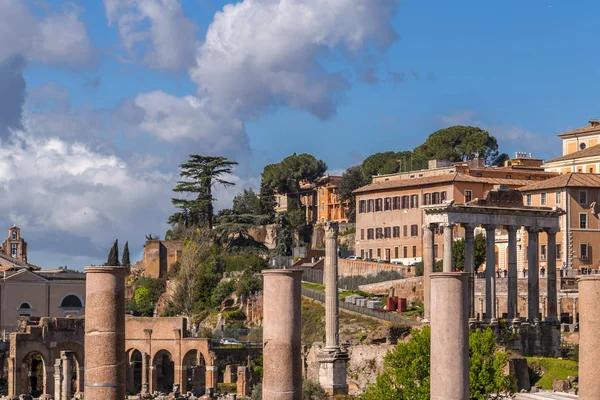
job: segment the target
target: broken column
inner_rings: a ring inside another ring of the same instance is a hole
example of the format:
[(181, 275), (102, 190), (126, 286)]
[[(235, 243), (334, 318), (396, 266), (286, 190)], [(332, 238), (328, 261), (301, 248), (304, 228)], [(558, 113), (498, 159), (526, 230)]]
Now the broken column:
[(338, 283), (338, 267), (337, 242), (339, 227), (337, 222), (325, 222), (325, 243), (326, 251), (324, 271), (324, 281), (326, 293), (325, 305), (326, 329), (326, 342), (325, 347), (320, 352), (318, 357), (319, 361), (319, 382), (323, 389), (331, 395), (339, 393), (344, 394), (348, 394), (348, 388), (346, 376), (347, 372), (346, 367), (348, 359), (348, 353), (341, 350), (339, 343), (339, 306)]
[(263, 271), (264, 282), (263, 313), (263, 373), (262, 396), (263, 400), (302, 400), (301, 324), (301, 285), (302, 271), (281, 269)]
[(125, 329), (125, 276), (128, 269), (124, 267), (110, 266), (92, 266), (86, 268), (86, 312), (85, 335), (85, 371), (86, 375), (85, 390), (85, 400), (121, 400), (125, 398), (126, 380)]
[(469, 398), (469, 337), (468, 316), (469, 312), (468, 293), (468, 273), (452, 273), (444, 272), (431, 274), (431, 290), (432, 294), (431, 309), (431, 347), (430, 352), (431, 362), (430, 399), (435, 400), (463, 400)]
[(579, 309), (579, 400), (593, 400), (600, 399), (600, 386), (597, 375), (597, 364), (600, 357), (600, 321), (597, 314), (597, 308), (600, 303), (600, 275), (592, 275), (588, 276), (582, 276), (578, 281), (580, 302)]

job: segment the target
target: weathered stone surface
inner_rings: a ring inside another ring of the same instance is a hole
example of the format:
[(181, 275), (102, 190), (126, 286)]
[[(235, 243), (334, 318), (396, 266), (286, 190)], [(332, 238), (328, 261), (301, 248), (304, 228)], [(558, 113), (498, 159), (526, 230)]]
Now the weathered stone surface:
[(598, 383), (598, 360), (600, 360), (600, 320), (598, 317), (598, 304), (600, 304), (600, 275), (592, 275), (579, 278), (579, 323), (580, 333), (579, 356), (579, 395), (581, 400), (585, 400), (600, 399), (600, 386)]
[(569, 381), (566, 380), (556, 379), (553, 382), (552, 386), (552, 390), (556, 392), (567, 392), (570, 387)]

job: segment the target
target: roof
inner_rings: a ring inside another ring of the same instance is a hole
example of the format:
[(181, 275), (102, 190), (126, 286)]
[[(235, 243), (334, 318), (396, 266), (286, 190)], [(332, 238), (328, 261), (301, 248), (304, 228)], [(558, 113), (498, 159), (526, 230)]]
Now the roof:
[(552, 189), (570, 187), (600, 187), (600, 174), (580, 173), (568, 173), (543, 181), (535, 182), (519, 188), (522, 191), (534, 191), (546, 189)]
[(565, 137), (578, 135), (584, 133), (589, 133), (596, 132), (600, 133), (600, 125), (598, 125), (597, 120), (590, 120), (590, 124), (583, 127), (579, 128), (559, 134), (558, 136), (563, 138)]
[(10, 264), (9, 266), (19, 267), (23, 268), (27, 268), (31, 270), (38, 270), (42, 269), (38, 266), (20, 261), (5, 254), (1, 251), (0, 252), (0, 265), (3, 266), (7, 266), (6, 263)]
[(86, 273), (70, 272), (63, 272), (59, 273), (51, 271), (36, 271), (35, 274), (36, 274), (50, 280), (86, 280)]
[(565, 155), (546, 161), (545, 164), (553, 162), (563, 161), (596, 156), (600, 156), (600, 144), (598, 145), (592, 146), (585, 149), (581, 150)]
[(357, 189), (352, 193), (363, 193), (382, 190), (395, 189), (419, 186), (426, 186), (444, 183), (462, 182), (483, 183), (498, 185), (523, 186), (528, 184), (532, 181), (526, 180), (498, 178), (480, 177), (476, 177), (461, 173), (454, 172), (448, 174), (419, 178), (394, 180), (379, 182), (375, 182)]

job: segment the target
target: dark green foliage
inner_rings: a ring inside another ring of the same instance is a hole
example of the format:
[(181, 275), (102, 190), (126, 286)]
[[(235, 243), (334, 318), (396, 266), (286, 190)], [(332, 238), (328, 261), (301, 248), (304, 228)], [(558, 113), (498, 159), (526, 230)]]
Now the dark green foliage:
[(244, 189), (244, 191), (234, 197), (233, 202), (233, 210), (236, 214), (240, 214), (261, 215), (262, 213), (260, 200), (259, 199), (255, 192), (251, 188), (250, 190)]
[(276, 246), (274, 253), (281, 256), (291, 256), (292, 254), (294, 243), (294, 236), (295, 230), (290, 221), (290, 217), (295, 217), (289, 212), (282, 212), (278, 214), (276, 222), (277, 225), (276, 230)]
[[(475, 235), (474, 242), (475, 242), (474, 249), (475, 247), (474, 266), (475, 270), (485, 262), (486, 256), (486, 250), (485, 237), (480, 233)], [(465, 253), (465, 239), (456, 239), (453, 244), (453, 254), (454, 266), (461, 271), (465, 270), (464, 269)]]
[(387, 152), (375, 153), (364, 160), (361, 166), (364, 176), (370, 179), (371, 176), (378, 175), (382, 175), (409, 171), (413, 169), (411, 166), (412, 155), (412, 151), (403, 151), (397, 152), (389, 151)]
[(309, 154), (295, 154), (287, 157), (277, 164), (272, 164), (265, 166), (262, 176), (262, 182), (268, 185), (280, 194), (297, 193), (300, 189), (300, 182), (304, 181), (313, 182), (322, 176), (328, 168), (324, 161), (318, 160), (313, 156)]
[(510, 160), (510, 156), (508, 154), (504, 153), (503, 153), (499, 155), (492, 161), (491, 165), (494, 166), (503, 166), (505, 162)]
[(236, 253), (223, 255), (225, 266), (225, 271), (228, 272), (249, 270), (253, 272), (259, 272), (268, 267), (268, 262), (266, 258), (255, 252), (249, 251), (244, 251)]
[(241, 297), (246, 297), (250, 294), (262, 290), (262, 279), (256, 277), (249, 271), (245, 271), (236, 282), (235, 292), (236, 296)]
[(159, 235), (156, 235), (150, 234), (145, 236), (146, 240), (159, 240)]
[(237, 310), (227, 311), (223, 312), (222, 314), (227, 323), (238, 321), (243, 321), (247, 318), (244, 312), (238, 309)]
[(302, 400), (326, 400), (330, 399), (330, 397), (325, 390), (321, 387), (319, 383), (311, 380), (304, 379), (302, 385)]
[[(423, 276), (424, 272), (424, 262), (422, 261), (415, 265), (415, 276)], [(443, 261), (441, 260), (437, 260), (434, 264), (434, 272), (442, 272), (443, 270)]]
[(238, 163), (219, 156), (190, 155), (187, 163), (180, 165), (181, 171), (181, 179), (172, 191), (195, 197), (191, 199), (172, 198), (172, 203), (182, 211), (173, 214), (169, 219), (169, 223), (175, 227), (186, 228), (204, 227), (210, 230), (213, 226), (213, 203), (214, 199), (212, 193), (213, 186), (218, 184), (227, 187), (235, 184), (222, 178), (231, 173)]
[(126, 243), (123, 250), (123, 255), (121, 265), (125, 267), (131, 267), (130, 256), (128, 244), (128, 242), (126, 242)]
[(275, 192), (273, 188), (266, 183), (261, 181), (260, 189), (258, 194), (260, 205), (260, 214), (268, 216), (268, 223), (272, 223), (275, 216), (275, 209), (276, 203)]
[(469, 339), (470, 388), (470, 399), (484, 400), (488, 398), (490, 394), (498, 394), (502, 392), (511, 392), (515, 386), (515, 377), (511, 375), (505, 376), (503, 371), (508, 361), (508, 353), (497, 351), (495, 336), (494, 332), (490, 329), (482, 330), (478, 329), (475, 333), (471, 333)]
[(152, 316), (156, 303), (165, 290), (165, 284), (163, 280), (159, 279), (144, 277), (139, 277), (133, 283), (133, 287), (135, 288), (134, 297), (128, 306), (129, 311), (133, 312), (137, 316)]
[(251, 250), (264, 253), (268, 250), (264, 244), (255, 240), (248, 231), (254, 226), (261, 225), (266, 221), (266, 217), (247, 214), (241, 215), (230, 214), (219, 216), (219, 224), (210, 231), (210, 235), (213, 239), (215, 244), (221, 247), (228, 252), (235, 252)]
[(232, 280), (229, 280), (222, 282), (217, 286), (213, 292), (212, 297), (212, 302), (215, 306), (219, 306), (223, 301), (235, 291), (235, 282)]
[(108, 261), (104, 264), (107, 266), (119, 266), (119, 256), (118, 243), (118, 239), (116, 239), (113, 245), (110, 250), (107, 260)]
[(343, 174), (341, 179), (338, 184), (338, 192), (342, 203), (348, 202), (348, 214), (349, 222), (355, 222), (356, 214), (356, 207), (355, 196), (352, 192), (355, 190), (370, 183), (370, 175), (366, 178), (361, 167), (362, 166), (355, 166), (347, 169)]

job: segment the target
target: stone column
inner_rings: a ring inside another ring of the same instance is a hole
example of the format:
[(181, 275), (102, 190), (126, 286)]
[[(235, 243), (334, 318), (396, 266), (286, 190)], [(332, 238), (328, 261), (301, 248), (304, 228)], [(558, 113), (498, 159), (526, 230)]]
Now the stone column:
[(573, 324), (577, 324), (578, 323), (577, 312), (577, 305), (578, 299), (576, 296), (573, 300)]
[(263, 312), (263, 396), (263, 400), (302, 400), (301, 323), (301, 270), (284, 270), (263, 270), (264, 283)]
[(480, 312), (480, 320), (483, 320), (484, 308), (484, 300), (483, 298), (479, 298), (480, 308), (479, 306)]
[(557, 289), (556, 266), (556, 230), (547, 230), (547, 284), (547, 314), (546, 321), (554, 323), (558, 323), (557, 302)]
[(580, 277), (578, 282), (580, 301), (579, 350), (579, 400), (593, 400), (600, 399), (600, 386), (597, 375), (598, 367), (598, 359), (600, 359), (600, 321), (598, 318), (597, 308), (600, 303), (600, 275), (590, 275)]
[(454, 272), (453, 263), (453, 230), (455, 225), (451, 223), (446, 223), (442, 225), (444, 229), (443, 232), (444, 243), (443, 256), (443, 272)]
[(142, 352), (142, 356), (141, 385), (141, 394), (148, 394), (149, 392), (149, 360), (149, 356), (146, 352)]
[(435, 262), (434, 255), (434, 240), (433, 227), (430, 223), (423, 225), (423, 252), (424, 274), (423, 278), (424, 286), (424, 321), (430, 321), (430, 304), (431, 300), (430, 279), (430, 275), (433, 271)]
[(517, 265), (517, 227), (513, 226), (506, 226), (505, 228), (508, 233), (508, 262), (507, 303), (507, 321), (511, 322), (517, 319), (518, 311), (518, 288)]
[(62, 395), (60, 400), (71, 400), (71, 392), (72, 370), (72, 353), (67, 351), (61, 351), (62, 373), (63, 377), (62, 382)]
[(475, 253), (474, 248), (474, 227), (469, 224), (461, 224), (465, 231), (465, 257), (464, 272), (469, 273), (468, 284), (469, 310), (469, 319), (473, 321), (475, 320), (475, 274), (474, 257)]
[(86, 276), (86, 313), (85, 336), (85, 371), (86, 375), (85, 400), (121, 400), (125, 398), (126, 370), (125, 339), (125, 299), (124, 301), (126, 267), (106, 266), (93, 266), (85, 268)]
[(431, 400), (463, 400), (469, 398), (469, 355), (468, 302), (468, 273), (448, 273), (447, 272), (431, 274), (432, 291), (436, 295), (432, 296), (431, 323), (431, 367), (430, 396)]
[(344, 394), (348, 394), (348, 387), (346, 377), (347, 374), (346, 369), (348, 358), (347, 352), (341, 350), (339, 344), (339, 305), (337, 265), (338, 261), (337, 248), (337, 242), (339, 226), (337, 222), (327, 222), (324, 224), (325, 232), (325, 243), (326, 251), (324, 271), (324, 281), (326, 293), (325, 306), (326, 328), (326, 344), (319, 354), (319, 382), (325, 391), (331, 395), (339, 393)]
[(496, 310), (495, 306), (496, 302), (496, 285), (495, 256), (495, 232), (496, 226), (491, 224), (483, 226), (486, 230), (486, 267), (485, 271), (486, 281), (486, 322), (491, 322), (489, 323), (497, 322)]
[(527, 227), (528, 235), (528, 246), (527, 250), (528, 254), (528, 322), (539, 322), (539, 281), (538, 277), (539, 271), (539, 256), (538, 243), (539, 231), (537, 228)]

